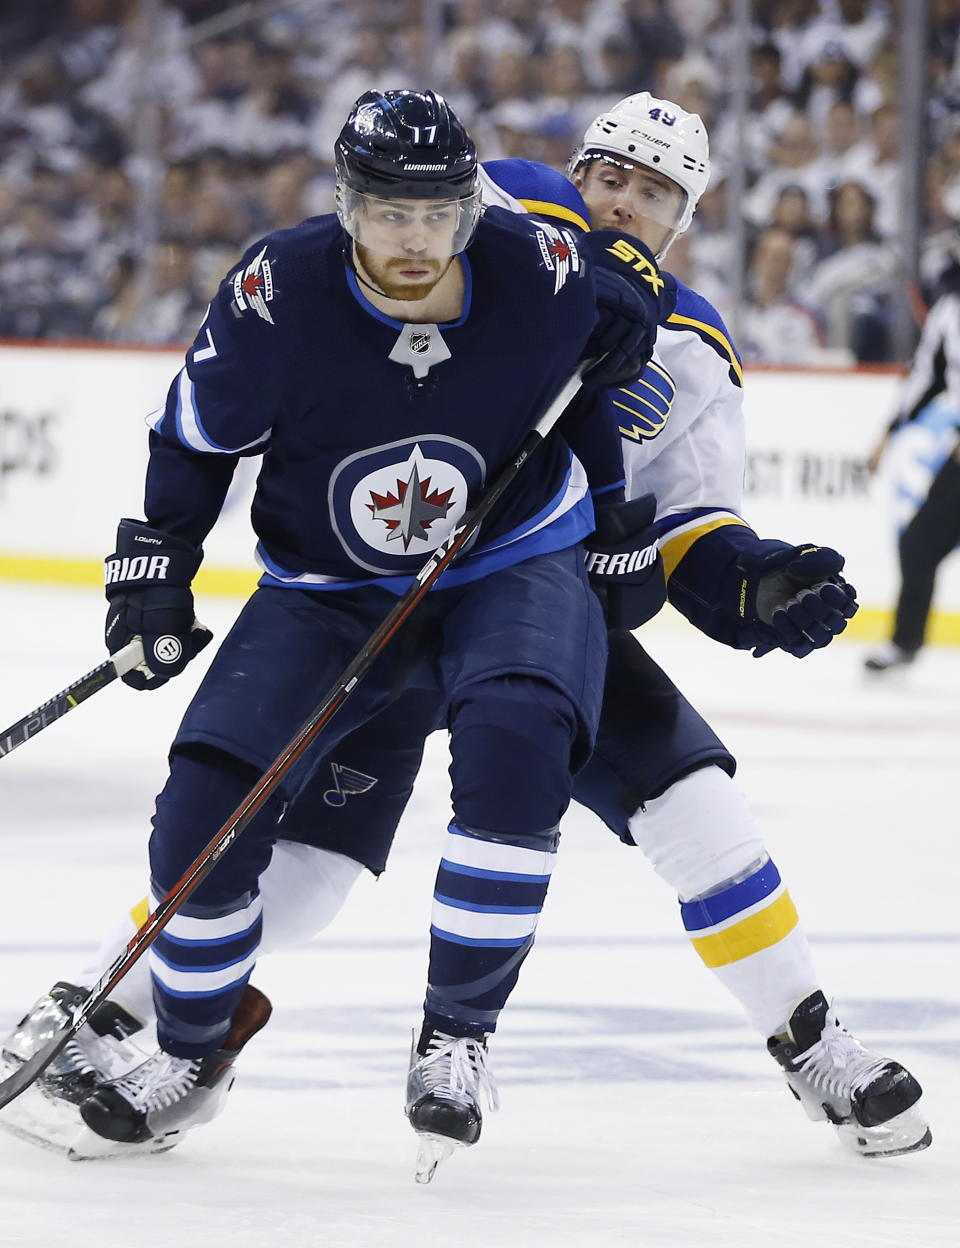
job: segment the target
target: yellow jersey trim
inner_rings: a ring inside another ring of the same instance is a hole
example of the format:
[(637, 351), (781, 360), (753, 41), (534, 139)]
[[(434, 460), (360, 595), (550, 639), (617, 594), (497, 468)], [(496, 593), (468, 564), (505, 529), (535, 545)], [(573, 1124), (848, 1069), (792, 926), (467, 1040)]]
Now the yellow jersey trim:
[(692, 546), (704, 535), (721, 527), (736, 525), (750, 527), (744, 520), (731, 515), (716, 519), (684, 531), (673, 537), (668, 535), (662, 540), (661, 549), (665, 575), (669, 579), (677, 566)]
[(743, 372), (742, 367), (731, 344), (726, 336), (715, 327), (707, 323), (696, 319), (683, 316), (677, 313), (673, 313), (668, 317), (667, 324), (685, 325), (696, 329), (704, 333), (719, 344), (728, 358), (731, 367), (738, 378), (741, 385), (743, 385)]
[(692, 938), (692, 944), (707, 967), (716, 968), (736, 962), (773, 946), (790, 934), (798, 922), (798, 913), (788, 892), (783, 892), (777, 900), (764, 909), (722, 931), (709, 936)]
[(563, 206), (546, 201), (519, 199), (518, 202), (524, 207), (527, 212), (534, 214), (549, 215), (572, 223), (585, 232), (589, 231), (590, 227), (587, 221), (579, 214), (574, 211)]

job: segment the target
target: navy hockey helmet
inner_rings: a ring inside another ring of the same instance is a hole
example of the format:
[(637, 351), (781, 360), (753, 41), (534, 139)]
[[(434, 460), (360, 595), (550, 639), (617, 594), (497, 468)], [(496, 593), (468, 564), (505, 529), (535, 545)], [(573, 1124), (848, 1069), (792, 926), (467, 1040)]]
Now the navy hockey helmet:
[(481, 209), (476, 147), (450, 104), (437, 92), (405, 89), (363, 93), (353, 107), (335, 145), (337, 212), (346, 231), (356, 237), (356, 211), (365, 199), (404, 199), (457, 202), (459, 220), (453, 251), (462, 251), (473, 235)]

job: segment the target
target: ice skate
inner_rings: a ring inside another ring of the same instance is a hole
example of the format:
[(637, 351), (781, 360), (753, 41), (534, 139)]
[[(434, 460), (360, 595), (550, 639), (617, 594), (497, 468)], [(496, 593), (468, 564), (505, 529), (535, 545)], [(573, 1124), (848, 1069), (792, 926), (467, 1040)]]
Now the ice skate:
[(420, 1139), (415, 1181), (424, 1184), (430, 1182), (439, 1166), (458, 1148), (473, 1146), (479, 1138), (482, 1128), (481, 1095), (485, 1098), (489, 1109), (496, 1110), (499, 1105), (496, 1084), (487, 1064), (486, 1039), (453, 1037), (430, 1028), (425, 1024), (419, 1042), (412, 1045), (407, 1085), (406, 1116)]
[(126, 1156), (164, 1151), (177, 1145), (189, 1129), (218, 1117), (236, 1077), (232, 1065), (248, 1040), (267, 1023), (272, 1007), (263, 994), (248, 984), (223, 1047), (199, 1059), (180, 1058), (160, 1050), (125, 1075), (100, 1087), (80, 1104), (80, 1117), (89, 1130), (86, 1137), (74, 1144), (74, 1157)]
[(916, 653), (904, 650), (891, 641), (867, 656), (864, 662), (864, 666), (867, 671), (874, 674), (886, 673), (905, 669), (915, 661)]
[[(0, 1114), (0, 1127), (41, 1147), (70, 1154), (75, 1138), (84, 1131), (77, 1105), (100, 1086), (122, 1074), (143, 1060), (144, 1054), (129, 1038), (142, 1030), (142, 1021), (114, 1002), (106, 1001), (93, 1012), (88, 1023), (71, 1039), (34, 1084)], [(64, 1027), (88, 994), (85, 989), (61, 980), (39, 999), (2, 1043), (3, 1066), (6, 1071), (27, 1061)]]
[(767, 1048), (785, 1071), (788, 1084), (811, 1120), (832, 1122), (845, 1146), (864, 1157), (894, 1156), (924, 1149), (932, 1142), (931, 1132), (917, 1107), (922, 1090), (915, 1078), (898, 1063), (865, 1049), (839, 1022), (820, 990), (798, 1004), (787, 1024), (787, 1034), (770, 1037)]

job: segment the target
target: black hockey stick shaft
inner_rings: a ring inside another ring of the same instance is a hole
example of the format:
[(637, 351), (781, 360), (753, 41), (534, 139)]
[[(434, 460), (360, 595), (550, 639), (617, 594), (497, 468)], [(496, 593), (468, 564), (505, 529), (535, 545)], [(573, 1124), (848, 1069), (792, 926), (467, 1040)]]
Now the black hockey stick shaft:
[(4, 757), (121, 676), (144, 661), (142, 642), (139, 637), (56, 695), (0, 733), (0, 758)]
[(320, 704), (242, 802), (163, 899), (92, 989), (70, 1020), (53, 1038), (0, 1084), (0, 1109), (32, 1084), (152, 944), (196, 888), (228, 850), (367, 673), (377, 657), (468, 542), (550, 430), (572, 409), (580, 390), (580, 370), (568, 380), (513, 456), (471, 511), (431, 555), (410, 586), (326, 694)]

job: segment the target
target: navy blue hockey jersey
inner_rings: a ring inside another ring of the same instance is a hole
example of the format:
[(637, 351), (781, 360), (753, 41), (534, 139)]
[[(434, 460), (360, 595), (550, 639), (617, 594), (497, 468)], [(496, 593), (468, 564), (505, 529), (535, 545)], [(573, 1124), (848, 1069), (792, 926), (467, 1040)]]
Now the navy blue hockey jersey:
[[(265, 584), (334, 589), (378, 581), (399, 592), (512, 453), (579, 358), (595, 319), (593, 284), (573, 244), (559, 245), (549, 229), (497, 209), (486, 213), (462, 262), (467, 283), (463, 311), (458, 321), (433, 327), (397, 322), (370, 305), (344, 257), (344, 236), (335, 217), (315, 218), (256, 243), (222, 285), (161, 410), (153, 417), (145, 509), (147, 522), (200, 544), (217, 517), (238, 456), (263, 454), (252, 512)], [(592, 508), (584, 472), (560, 438), (550, 438), (526, 467), (444, 583), (467, 581), (539, 553), (570, 546), (592, 529)]]

